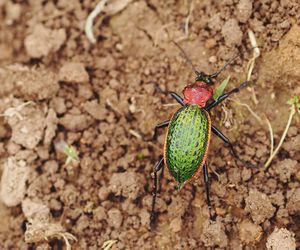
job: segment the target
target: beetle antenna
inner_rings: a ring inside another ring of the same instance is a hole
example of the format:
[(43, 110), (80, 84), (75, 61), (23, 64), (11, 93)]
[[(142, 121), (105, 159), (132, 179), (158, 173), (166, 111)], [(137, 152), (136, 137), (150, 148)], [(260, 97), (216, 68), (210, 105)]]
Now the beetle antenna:
[(219, 74), (225, 70), (228, 65), (229, 65), (239, 57), (239, 55), (237, 55), (230, 60), (218, 71), (210, 75), (209, 74), (209, 78), (214, 78), (218, 77)]
[(199, 73), (200, 74), (198, 70), (195, 67), (191, 60), (183, 49), (176, 41), (172, 40), (171, 40), (174, 44), (181, 52), (186, 60), (190, 65), (192, 69), (198, 77)]

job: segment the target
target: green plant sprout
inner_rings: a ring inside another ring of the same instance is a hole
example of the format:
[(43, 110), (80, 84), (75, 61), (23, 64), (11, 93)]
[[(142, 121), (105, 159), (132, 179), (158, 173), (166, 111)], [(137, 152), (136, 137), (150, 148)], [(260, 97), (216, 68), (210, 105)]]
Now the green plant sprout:
[(67, 155), (67, 159), (66, 160), (65, 165), (69, 165), (68, 164), (73, 161), (78, 162), (79, 162), (79, 158), (77, 152), (74, 147), (70, 146), (64, 141), (60, 141), (55, 144), (55, 148), (59, 151)]
[(217, 87), (213, 96), (213, 99), (216, 100), (221, 96), (229, 82), (230, 78), (230, 74), (224, 81), (223, 79), (223, 82)]
[(101, 249), (104, 250), (108, 250), (118, 241), (116, 240), (107, 240), (109, 241), (105, 241), (103, 244)]
[(287, 123), (284, 131), (278, 144), (278, 145), (265, 164), (265, 168), (268, 168), (271, 162), (275, 156), (278, 152), (282, 145), (284, 141), (290, 126), (293, 118), (296, 113), (300, 114), (300, 104), (299, 97), (297, 96), (293, 96), (292, 98), (288, 100), (287, 104), (291, 105), (289, 109), (290, 111)]

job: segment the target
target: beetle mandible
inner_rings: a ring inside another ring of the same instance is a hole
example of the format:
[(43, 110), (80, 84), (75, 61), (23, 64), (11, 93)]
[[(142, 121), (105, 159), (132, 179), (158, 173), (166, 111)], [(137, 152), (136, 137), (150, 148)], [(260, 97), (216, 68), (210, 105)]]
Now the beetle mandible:
[(214, 90), (211, 86), (214, 82), (214, 80), (235, 58), (226, 63), (219, 71), (210, 75), (197, 71), (192, 63), (183, 50), (178, 44), (174, 42), (181, 51), (194, 70), (196, 75), (195, 82), (186, 86), (183, 90), (184, 99), (174, 92), (168, 92), (182, 107), (176, 111), (172, 118), (156, 125), (154, 131), (153, 138), (156, 138), (158, 129), (168, 127), (165, 139), (163, 157), (161, 157), (154, 167), (153, 175), (154, 179), (151, 217), (150, 218), (150, 224), (153, 225), (155, 221), (155, 206), (158, 187), (157, 172), (164, 168), (165, 164), (168, 168), (170, 173), (178, 183), (179, 189), (185, 184), (194, 181), (200, 174), (203, 168), (206, 197), (207, 204), (210, 210), (211, 206), (209, 191), (209, 180), (208, 167), (206, 162), (207, 158), (211, 134), (211, 132), (217, 136), (228, 145), (233, 155), (240, 161), (249, 165), (238, 157), (230, 140), (218, 129), (211, 123), (209, 111), (233, 94), (248, 86), (250, 82), (246, 81), (230, 91), (221, 95), (217, 100), (212, 100)]

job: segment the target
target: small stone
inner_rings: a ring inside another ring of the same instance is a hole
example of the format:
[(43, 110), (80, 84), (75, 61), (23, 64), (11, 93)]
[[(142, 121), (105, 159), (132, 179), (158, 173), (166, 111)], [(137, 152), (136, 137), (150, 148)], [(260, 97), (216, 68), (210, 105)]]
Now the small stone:
[(210, 63), (216, 63), (217, 61), (217, 57), (215, 56), (210, 56), (212, 57), (208, 57), (210, 58), (208, 59)]

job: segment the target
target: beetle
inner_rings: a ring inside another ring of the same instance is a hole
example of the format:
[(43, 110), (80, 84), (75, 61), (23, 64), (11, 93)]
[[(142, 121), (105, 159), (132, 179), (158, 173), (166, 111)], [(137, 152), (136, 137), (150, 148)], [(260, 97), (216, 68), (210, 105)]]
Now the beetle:
[(206, 162), (212, 133), (219, 137), (225, 144), (229, 146), (231, 153), (241, 162), (248, 164), (239, 158), (234, 149), (233, 145), (227, 137), (218, 129), (212, 124), (209, 111), (225, 100), (225, 99), (249, 85), (249, 81), (244, 82), (237, 87), (228, 92), (223, 94), (216, 100), (212, 100), (214, 91), (212, 87), (214, 80), (235, 58), (227, 63), (218, 71), (210, 75), (197, 71), (183, 50), (176, 44), (183, 53), (186, 58), (192, 66), (196, 75), (195, 82), (186, 86), (183, 90), (183, 98), (174, 92), (168, 92), (181, 106), (170, 119), (156, 125), (154, 129), (153, 140), (157, 137), (158, 129), (167, 127), (167, 131), (164, 144), (164, 150), (163, 155), (154, 166), (153, 177), (152, 207), (151, 211), (150, 222), (151, 228), (155, 223), (156, 216), (155, 213), (155, 206), (158, 189), (158, 184), (157, 173), (162, 169), (162, 176), (165, 164), (170, 173), (177, 182), (179, 189), (187, 183), (194, 181), (200, 174), (203, 168), (206, 197), (207, 204), (210, 212), (211, 206), (209, 191), (209, 180), (208, 167)]

